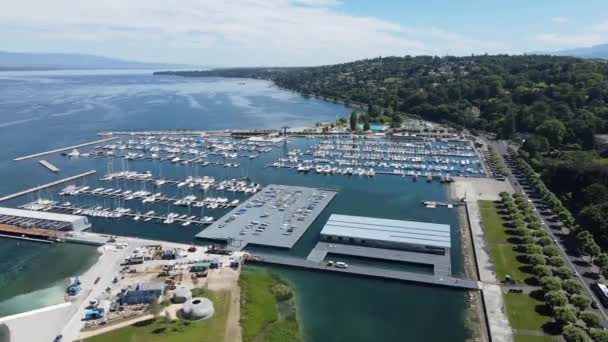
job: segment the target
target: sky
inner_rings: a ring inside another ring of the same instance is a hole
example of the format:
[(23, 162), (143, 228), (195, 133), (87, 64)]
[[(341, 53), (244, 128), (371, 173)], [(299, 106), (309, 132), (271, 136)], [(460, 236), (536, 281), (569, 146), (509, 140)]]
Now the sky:
[(380, 56), (429, 55), (512, 54), (539, 51), (552, 51), (608, 43), (608, 0), (263, 0), (0, 0), (0, 49), (7, 51), (30, 52), (60, 52), (93, 54), (138, 61), (221, 66), (306, 66), (338, 63)]

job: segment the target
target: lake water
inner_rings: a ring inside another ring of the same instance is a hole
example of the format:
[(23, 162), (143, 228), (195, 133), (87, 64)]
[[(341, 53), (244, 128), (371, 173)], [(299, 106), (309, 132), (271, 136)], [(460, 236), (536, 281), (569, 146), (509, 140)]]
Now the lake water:
[[(459, 230), (455, 212), (445, 208), (430, 210), (420, 206), (421, 200), (446, 200), (448, 188), (438, 183), (412, 182), (407, 178), (384, 176), (369, 178), (299, 174), (292, 170), (267, 168), (263, 166), (286, 154), (288, 149), (305, 147), (309, 140), (292, 138), (286, 146), (280, 146), (254, 160), (242, 160), (240, 168), (179, 166), (157, 161), (132, 161), (81, 158), (71, 160), (59, 155), (45, 157), (62, 170), (57, 176), (37, 164), (37, 160), (14, 162), (13, 157), (93, 140), (98, 131), (149, 129), (182, 129), (278, 128), (284, 125), (298, 127), (348, 116), (350, 110), (341, 105), (304, 97), (278, 89), (265, 81), (212, 78), (179, 78), (137, 73), (82, 73), (51, 72), (47, 73), (0, 73), (0, 141), (5, 148), (0, 151), (0, 194), (8, 193), (95, 168), (99, 175), (77, 182), (94, 187), (100, 184), (96, 179), (108, 169), (148, 170), (166, 177), (184, 177), (188, 175), (207, 175), (221, 179), (246, 176), (261, 184), (287, 184), (339, 189), (339, 194), (291, 251), (273, 251), (304, 256), (312, 248), (325, 221), (333, 213), (415, 220), (448, 224), (452, 226), (453, 270), (462, 272)], [(301, 322), (308, 341), (458, 341), (465, 339), (464, 317), (465, 293), (457, 290), (295, 270), (276, 269), (296, 287)], [(95, 259), (95, 248), (66, 244), (55, 247), (0, 239), (0, 316), (60, 302), (67, 277), (82, 271)], [(202, 228), (127, 221), (93, 220), (93, 231), (170, 240), (190, 243)], [(2, 205), (18, 205), (39, 196), (59, 199), (56, 188)], [(68, 198), (73, 203), (115, 206), (114, 200)], [(142, 184), (114, 182), (113, 188), (140, 188)], [(204, 213), (218, 218), (224, 211), (212, 210)], [(183, 196), (188, 190), (166, 189)]]

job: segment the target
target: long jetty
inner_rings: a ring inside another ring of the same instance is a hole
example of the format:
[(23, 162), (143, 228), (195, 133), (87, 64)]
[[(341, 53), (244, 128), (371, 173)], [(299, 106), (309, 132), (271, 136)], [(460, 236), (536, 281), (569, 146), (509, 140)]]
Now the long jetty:
[(6, 201), (11, 199), (25, 195), (34, 192), (47, 188), (60, 184), (74, 180), (91, 175), (96, 173), (95, 169), (90, 171), (73, 176), (62, 179), (35, 187), (19, 192), (8, 195), (0, 198), (0, 202)]
[(102, 143), (114, 140), (119, 139), (119, 137), (112, 137), (103, 139), (76, 145), (66, 147), (48, 151), (42, 152), (13, 159), (15, 161), (20, 161), (39, 157), (51, 154), (59, 153), (65, 151), (74, 149)]
[(333, 272), (361, 276), (410, 282), (423, 283), (433, 285), (469, 290), (480, 290), (480, 285), (477, 281), (440, 275), (427, 274), (391, 269), (373, 267), (367, 266), (351, 265), (346, 268), (340, 268), (333, 266), (329, 266), (323, 263), (311, 261), (303, 258), (268, 254), (253, 253), (254, 257), (252, 261), (258, 263), (285, 266), (311, 270)]

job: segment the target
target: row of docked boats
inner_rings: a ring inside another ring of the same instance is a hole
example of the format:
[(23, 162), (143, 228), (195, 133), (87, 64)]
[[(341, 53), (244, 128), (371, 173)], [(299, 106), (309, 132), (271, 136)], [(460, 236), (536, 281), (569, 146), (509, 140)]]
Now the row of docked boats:
[(190, 195), (181, 198), (164, 196), (162, 193), (153, 193), (144, 190), (134, 191), (130, 190), (107, 188), (97, 188), (92, 190), (87, 186), (81, 186), (69, 185), (60, 191), (58, 195), (65, 196), (87, 195), (120, 198), (127, 201), (136, 199), (141, 200), (142, 204), (151, 204), (157, 202), (171, 203), (177, 206), (189, 206), (212, 209), (233, 207), (239, 204), (239, 199), (232, 200), (224, 197), (207, 197), (200, 199), (196, 196)]
[(221, 191), (238, 192), (247, 194), (251, 194), (255, 193), (261, 189), (261, 185), (256, 183), (250, 182), (243, 178), (235, 178), (218, 182), (212, 177), (207, 176), (197, 177), (189, 176), (183, 179), (154, 178), (149, 170), (142, 173), (131, 171), (122, 171), (120, 172), (110, 173), (99, 179), (102, 181), (114, 181), (112, 180), (152, 182), (159, 187), (165, 184), (171, 184), (175, 185), (179, 188), (199, 188), (203, 190), (214, 189)]

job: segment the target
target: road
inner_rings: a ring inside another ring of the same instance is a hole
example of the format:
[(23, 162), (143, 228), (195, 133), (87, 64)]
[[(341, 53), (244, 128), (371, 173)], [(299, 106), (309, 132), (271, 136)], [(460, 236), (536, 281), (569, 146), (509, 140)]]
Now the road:
[[(75, 311), (61, 332), (64, 341), (76, 341), (84, 324), (83, 319), (87, 304), (90, 300), (101, 297), (107, 287), (112, 286), (112, 275), (117, 275), (121, 267), (120, 265), (124, 260), (133, 250), (136, 246), (130, 246), (127, 248), (118, 250), (116, 249), (106, 249), (96, 264), (80, 278), (82, 285), (82, 290), (74, 304)], [(101, 278), (97, 284), (93, 284), (97, 277)]]
[[(574, 271), (575, 276), (583, 283), (585, 291), (599, 305), (598, 309), (589, 309), (600, 315), (604, 327), (608, 328), (608, 316), (604, 307), (602, 307), (599, 300), (591, 288), (591, 284), (596, 281), (597, 271), (591, 266), (584, 266), (588, 264), (583, 258), (575, 255), (569, 254), (565, 239), (568, 234), (561, 229), (551, 228), (557, 225), (561, 227), (562, 225), (551, 210), (552, 215), (546, 215), (542, 214), (544, 207), (542, 201), (529, 197), (530, 193), (520, 182), (528, 182), (524, 175), (519, 173), (513, 161), (506, 160), (506, 163), (510, 169), (508, 180), (512, 185), (515, 191), (524, 193), (527, 199), (531, 202), (543, 224), (543, 228), (547, 231), (556, 243), (560, 251), (562, 257), (570, 268)], [(502, 157), (508, 156), (506, 142), (493, 142), (492, 144)], [(516, 178), (515, 174), (519, 175)]]

